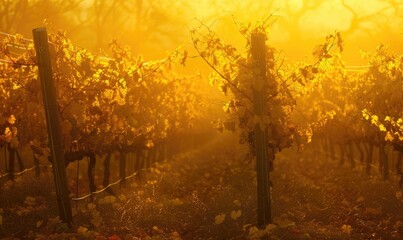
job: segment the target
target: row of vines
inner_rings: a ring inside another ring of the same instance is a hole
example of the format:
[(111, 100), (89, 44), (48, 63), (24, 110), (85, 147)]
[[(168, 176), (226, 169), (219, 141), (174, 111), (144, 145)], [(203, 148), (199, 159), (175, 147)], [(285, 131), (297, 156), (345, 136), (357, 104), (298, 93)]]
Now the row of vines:
[[(131, 154), (138, 158), (136, 165), (147, 165), (144, 154), (151, 158), (166, 158), (172, 149), (180, 145), (178, 141), (182, 138), (201, 133), (203, 129), (200, 121), (202, 114), (200, 97), (196, 90), (198, 86), (196, 76), (185, 77), (175, 74), (175, 66), (185, 63), (186, 55), (178, 49), (172, 52), (164, 59), (156, 61), (146, 61), (140, 56), (134, 56), (129, 48), (123, 46), (114, 41), (110, 45), (107, 58), (98, 56), (73, 44), (62, 30), (49, 36), (50, 52), (52, 57), (53, 77), (55, 81), (66, 165), (85, 157), (89, 158), (88, 174), (91, 193), (97, 190), (94, 180), (95, 160), (103, 158), (105, 167), (103, 186), (108, 186), (111, 173), (109, 169), (111, 155), (125, 156)], [(7, 168), (11, 179), (13, 175), (15, 158), (19, 161), (20, 169), (24, 169), (24, 159), (21, 160), (21, 151), (28, 148), (36, 163), (47, 164), (49, 159), (48, 141), (42, 96), (34, 48), (32, 40), (24, 38), (20, 35), (4, 37), (0, 43), (0, 127), (0, 146), (5, 148), (8, 164)], [(143, 166), (135, 166), (137, 170)]]
[[(364, 59), (368, 61), (368, 66), (361, 71), (353, 72), (346, 67), (342, 57), (344, 42), (339, 31), (327, 36), (324, 42), (313, 49), (313, 62), (288, 63), (281, 52), (270, 46), (269, 30), (271, 26), (270, 17), (257, 25), (238, 25), (240, 32), (246, 39), (245, 52), (239, 52), (234, 46), (224, 43), (216, 32), (202, 22), (190, 31), (193, 44), (198, 54), (214, 71), (209, 80), (222, 91), (227, 100), (223, 107), (227, 119), (215, 122), (218, 128), (240, 132), (240, 142), (249, 146), (249, 156), (254, 159), (262, 147), (257, 145), (258, 140), (264, 143), (265, 172), (273, 171), (276, 154), (283, 149), (293, 147), (302, 151), (310, 142), (315, 152), (322, 151), (343, 164), (347, 158), (354, 167), (357, 153), (368, 175), (372, 169), (375, 149), (379, 154), (379, 167), (384, 179), (390, 178), (391, 166), (395, 166), (395, 172), (403, 185), (402, 163), (403, 157), (403, 56), (389, 53), (386, 46), (380, 46), (373, 52), (363, 53)], [(167, 155), (167, 141), (177, 145), (181, 136), (189, 140), (189, 134), (202, 133), (206, 130), (206, 121), (196, 77), (183, 77), (175, 74), (175, 66), (186, 62), (187, 53), (177, 50), (161, 61), (144, 61), (141, 57), (132, 55), (130, 50), (113, 41), (108, 51), (108, 57), (99, 57), (86, 50), (73, 45), (62, 31), (50, 36), (51, 55), (58, 102), (66, 164), (88, 157), (89, 161), (88, 175), (91, 193), (97, 190), (94, 180), (95, 159), (104, 158), (105, 169), (103, 187), (108, 186), (110, 173), (107, 169), (113, 154), (123, 158), (128, 154), (142, 155), (145, 149), (152, 155)], [(30, 147), (35, 161), (48, 162), (49, 153), (45, 119), (35, 54), (32, 42), (17, 35), (5, 37), (0, 44), (0, 146), (8, 149), (10, 167), (16, 156), (22, 165), (19, 149)], [(252, 49), (253, 36), (265, 37), (266, 45), (261, 52)], [(268, 175), (263, 179), (269, 200), (271, 183)], [(272, 220), (265, 219), (258, 227), (263, 227)], [(263, 56), (264, 67), (260, 59), (256, 59), (256, 55)], [(265, 135), (263, 140), (256, 133)]]
[[(278, 51), (270, 45), (269, 29), (272, 23), (270, 17), (255, 25), (238, 23), (238, 28), (246, 40), (245, 52), (240, 52), (233, 46), (224, 42), (214, 30), (202, 22), (191, 31), (193, 43), (199, 54), (213, 70), (209, 83), (217, 86), (229, 99), (222, 109), (229, 114), (227, 119), (217, 123), (220, 128), (240, 131), (242, 143), (248, 143), (253, 154), (254, 142), (254, 128), (257, 123), (266, 131), (268, 138), (269, 166), (272, 171), (275, 154), (285, 148), (292, 147), (302, 150), (310, 142), (316, 153), (321, 151), (343, 164), (345, 159), (349, 159), (353, 168), (358, 158), (363, 164), (365, 170), (369, 175), (374, 165), (375, 152), (379, 153), (379, 168), (384, 179), (388, 179), (393, 165), (394, 171), (400, 179), (400, 188), (403, 184), (402, 166), (403, 153), (403, 56), (390, 53), (385, 45), (381, 45), (372, 52), (363, 52), (362, 55), (369, 65), (358, 69), (350, 69), (343, 60), (344, 41), (339, 31), (327, 36), (324, 42), (313, 49), (313, 59), (312, 63), (300, 62), (293, 64), (287, 63), (282, 51)], [(251, 52), (251, 36), (262, 33), (266, 38), (266, 90), (256, 80), (253, 73), (256, 72), (254, 61)], [(266, 91), (266, 97), (266, 106), (264, 116), (257, 116), (253, 110), (253, 91)]]

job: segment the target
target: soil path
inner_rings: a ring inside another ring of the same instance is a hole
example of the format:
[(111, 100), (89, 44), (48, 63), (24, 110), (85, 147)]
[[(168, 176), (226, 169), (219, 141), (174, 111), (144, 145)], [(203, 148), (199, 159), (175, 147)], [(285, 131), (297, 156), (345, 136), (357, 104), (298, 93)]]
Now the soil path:
[(137, 179), (128, 181), (128, 186), (123, 190), (115, 189), (116, 196), (102, 195), (97, 197), (94, 202), (80, 202), (74, 210), (74, 233), (62, 233), (64, 229), (57, 220), (54, 207), (50, 175), (44, 175), (40, 180), (30, 181), (22, 180), (7, 189), (1, 189), (0, 206), (3, 210), (3, 223), (0, 227), (0, 237), (37, 238), (75, 237), (79, 239), (90, 239), (97, 235), (100, 240), (112, 237), (126, 239), (246, 239), (269, 233), (269, 239), (403, 239), (403, 198), (393, 182), (380, 180), (375, 177), (368, 177), (358, 168), (353, 170), (314, 154), (309, 149), (301, 154), (289, 149), (278, 154), (272, 174), (272, 198), (274, 224), (269, 226), (265, 231), (258, 231), (253, 227), (256, 223), (256, 186), (254, 164), (245, 160), (246, 149), (238, 144), (236, 135), (227, 132), (197, 149), (178, 155), (169, 161), (157, 163), (155, 167), (141, 173)]

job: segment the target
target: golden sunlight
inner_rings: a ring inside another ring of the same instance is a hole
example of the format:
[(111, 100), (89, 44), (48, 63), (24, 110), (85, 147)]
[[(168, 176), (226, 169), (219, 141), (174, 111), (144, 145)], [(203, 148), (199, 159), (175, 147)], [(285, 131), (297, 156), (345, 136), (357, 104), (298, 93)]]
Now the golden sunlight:
[(301, 240), (346, 239), (402, 240), (403, 234), (403, 0), (68, 0), (0, 0), (0, 239), (70, 239), (123, 240), (264, 239), (269, 240), (288, 239)]

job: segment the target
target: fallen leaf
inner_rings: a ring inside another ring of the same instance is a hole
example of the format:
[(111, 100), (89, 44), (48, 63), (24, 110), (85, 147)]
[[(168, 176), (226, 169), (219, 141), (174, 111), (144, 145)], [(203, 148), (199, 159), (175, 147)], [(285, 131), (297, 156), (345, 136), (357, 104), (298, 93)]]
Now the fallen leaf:
[(124, 194), (120, 194), (119, 196), (119, 200), (123, 202), (125, 202), (127, 199), (125, 195)]
[(358, 202), (363, 202), (365, 200), (363, 196), (359, 196), (356, 201), (356, 202), (360, 203)]
[(283, 228), (287, 228), (293, 226), (297, 226), (294, 224), (296, 223), (288, 219), (279, 218), (281, 219), (276, 219), (275, 222), (278, 226), (278, 227)]
[(235, 220), (241, 216), (242, 212), (241, 210), (236, 210), (238, 211), (233, 210), (235, 211), (232, 211), (230, 215), (232, 219), (234, 219)]
[(159, 234), (163, 234), (164, 233), (160, 228), (159, 230), (158, 226), (153, 226), (152, 229), (153, 231)]
[(96, 207), (96, 205), (92, 203), (89, 203), (87, 206), (88, 209), (91, 210), (95, 209)]
[(342, 232), (348, 235), (350, 235), (352, 231), (352, 227), (349, 225), (342, 224), (344, 225), (341, 227)]
[(239, 206), (241, 206), (241, 204), (239, 200), (235, 200), (233, 201), (234, 205)]
[(245, 225), (244, 225), (242, 229), (244, 230), (242, 231), (247, 231), (245, 230), (253, 225), (251, 224), (247, 224)]
[(78, 226), (77, 233), (82, 234), (84, 234), (88, 232), (88, 228), (81, 226), (79, 228)]
[(263, 230), (260, 230), (256, 227), (254, 226), (249, 228), (249, 232), (248, 235), (249, 239), (260, 239), (268, 233)]
[(381, 207), (375, 208), (374, 208), (369, 207), (365, 209), (365, 213), (371, 215), (378, 216), (382, 214), (382, 210)]
[(341, 203), (346, 206), (350, 206), (350, 203), (346, 200), (344, 199)]
[(177, 232), (175, 231), (171, 233), (170, 239), (173, 240), (181, 240), (180, 234)]
[(43, 224), (43, 220), (38, 221), (36, 223), (36, 227), (38, 228)]
[(277, 225), (273, 224), (268, 224), (264, 230), (265, 232), (269, 233), (273, 230), (277, 228)]
[(215, 217), (215, 224), (218, 225), (224, 222), (225, 220), (226, 214), (223, 213), (218, 215)]

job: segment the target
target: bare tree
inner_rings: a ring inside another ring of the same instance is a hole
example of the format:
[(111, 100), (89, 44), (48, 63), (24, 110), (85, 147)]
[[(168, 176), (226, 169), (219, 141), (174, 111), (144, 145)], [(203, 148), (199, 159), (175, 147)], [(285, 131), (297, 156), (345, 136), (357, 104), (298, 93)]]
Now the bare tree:
[[(95, 34), (96, 38), (96, 48), (105, 48), (112, 38), (117, 38), (131, 41), (131, 45), (138, 48), (143, 47), (140, 45), (150, 42), (157, 44), (162, 44), (167, 41), (174, 41), (178, 38), (182, 38), (186, 30), (182, 12), (185, 8), (185, 1), (163, 0), (138, 0), (134, 1), (116, 0), (95, 0), (88, 10), (88, 18), (82, 21), (81, 26), (85, 26)], [(183, 32), (178, 34), (178, 29)]]
[(22, 33), (26, 35), (31, 34), (31, 29), (42, 24), (45, 18), (49, 20), (59, 27), (64, 27), (71, 26), (72, 23), (68, 20), (68, 15), (72, 12), (77, 9), (80, 4), (83, 0), (0, 0), (0, 30), (9, 33)]
[(375, 12), (367, 14), (360, 14), (358, 9), (355, 9), (344, 0), (340, 0), (343, 7), (349, 11), (352, 16), (350, 26), (343, 34), (348, 35), (354, 34), (353, 33), (358, 30), (365, 30), (370, 37), (376, 33), (383, 32), (384, 34), (387, 32), (392, 32), (391, 25), (388, 21), (391, 17), (391, 15), (399, 16), (399, 14), (403, 8), (403, 2), (394, 0), (384, 0), (379, 2), (384, 3), (384, 6)]

